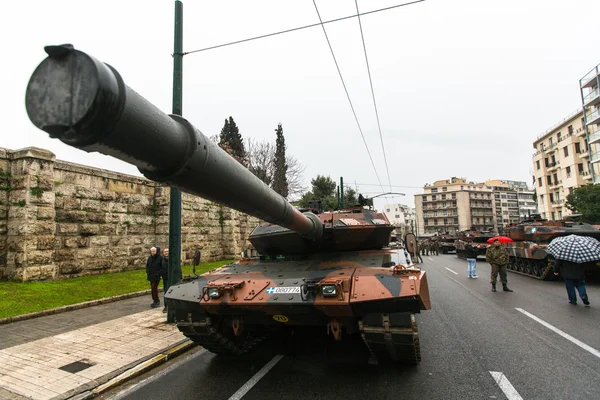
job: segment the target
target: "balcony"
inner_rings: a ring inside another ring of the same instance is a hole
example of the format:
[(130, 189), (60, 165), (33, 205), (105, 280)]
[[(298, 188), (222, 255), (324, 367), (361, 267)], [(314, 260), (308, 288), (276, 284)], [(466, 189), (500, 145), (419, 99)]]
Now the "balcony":
[(557, 187), (561, 185), (562, 185), (562, 180), (558, 180), (560, 181), (554, 181), (553, 183), (549, 184), (549, 187), (552, 188)]
[(592, 180), (592, 175), (588, 170), (585, 175), (582, 174), (584, 180)]
[(583, 148), (585, 149), (582, 149), (580, 155), (579, 153), (580, 158), (588, 158), (590, 156), (589, 152), (587, 148)]
[(595, 163), (599, 161), (600, 161), (600, 151), (598, 151), (596, 152), (591, 154), (590, 157), (590, 161), (591, 163)]
[(557, 145), (556, 143), (552, 143), (547, 147), (544, 148), (544, 152), (547, 154), (549, 154), (557, 150)]
[(585, 122), (588, 126), (591, 124), (596, 124), (600, 122), (600, 108), (599, 108), (594, 111), (585, 115)]
[(598, 77), (600, 70), (599, 72), (598, 66), (596, 66), (582, 78), (580, 80), (580, 87), (583, 88), (592, 87), (597, 86), (597, 75)]
[(595, 131), (590, 133), (588, 137), (588, 143), (591, 144), (597, 143), (600, 142), (600, 129), (598, 129)]
[(560, 163), (559, 161), (555, 161), (557, 162), (549, 163), (547, 167), (547, 171), (550, 172), (559, 168), (560, 168)]
[(585, 107), (586, 107), (600, 103), (600, 92), (598, 87), (597, 87), (589, 93), (584, 96), (583, 99), (583, 103)]
[(552, 207), (556, 208), (560, 208), (564, 204), (564, 200), (557, 200), (551, 202), (552, 206)]
[(559, 143), (573, 136), (573, 133), (568, 133), (564, 136), (561, 136), (558, 140)]

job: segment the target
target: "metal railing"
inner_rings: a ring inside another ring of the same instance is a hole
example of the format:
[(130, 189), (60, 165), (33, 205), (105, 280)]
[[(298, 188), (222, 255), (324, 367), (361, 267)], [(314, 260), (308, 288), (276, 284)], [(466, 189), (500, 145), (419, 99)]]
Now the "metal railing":
[(594, 98), (599, 96), (600, 92), (598, 88), (596, 88), (583, 97), (583, 103), (585, 104), (594, 99)]
[(594, 111), (590, 113), (586, 114), (585, 119), (586, 124), (590, 123), (590, 121), (592, 121), (600, 117), (600, 108), (599, 108)]

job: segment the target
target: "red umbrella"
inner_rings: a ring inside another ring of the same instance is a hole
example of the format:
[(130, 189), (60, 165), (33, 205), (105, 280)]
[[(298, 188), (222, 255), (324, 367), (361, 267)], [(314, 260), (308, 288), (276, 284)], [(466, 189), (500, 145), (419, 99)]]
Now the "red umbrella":
[(497, 240), (498, 240), (502, 243), (507, 243), (514, 242), (512, 239), (506, 236), (496, 236), (487, 240), (487, 243), (492, 243)]

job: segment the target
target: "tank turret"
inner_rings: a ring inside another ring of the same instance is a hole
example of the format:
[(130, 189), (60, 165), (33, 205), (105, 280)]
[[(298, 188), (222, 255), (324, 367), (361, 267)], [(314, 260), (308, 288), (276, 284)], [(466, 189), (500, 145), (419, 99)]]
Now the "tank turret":
[(258, 349), (261, 343), (270, 339), (291, 339), (308, 335), (312, 342), (323, 340), (329, 344), (328, 351), (361, 342), (364, 353), (379, 361), (414, 364), (420, 361), (420, 344), (415, 314), (431, 308), (425, 272), (406, 264), (399, 250), (388, 248), (392, 227), (384, 214), (376, 211), (361, 198), (358, 205), (342, 210), (321, 212), (318, 203), (300, 212), (182, 117), (165, 114), (125, 84), (119, 73), (112, 67), (68, 45), (46, 47), (47, 57), (34, 71), (27, 87), (26, 110), (33, 124), (64, 143), (87, 152), (99, 152), (135, 165), (149, 179), (169, 185), (265, 220), (249, 236), (259, 253), (276, 256), (244, 258), (201, 275), (187, 277), (169, 288), (165, 296), (166, 305), (173, 311), (178, 328), (183, 334), (213, 353), (239, 356)]

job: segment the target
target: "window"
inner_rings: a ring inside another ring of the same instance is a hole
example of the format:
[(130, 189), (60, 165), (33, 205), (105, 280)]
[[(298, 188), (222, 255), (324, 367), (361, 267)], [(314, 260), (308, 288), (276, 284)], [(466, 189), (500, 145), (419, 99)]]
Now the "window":
[(580, 144), (578, 141), (576, 144), (575, 142), (575, 153), (579, 154), (580, 152), (581, 154), (581, 149)]
[(551, 193), (549, 195), (550, 202), (553, 203), (554, 201), (554, 195), (555, 194)]
[(540, 168), (540, 160), (537, 160), (536, 163), (537, 170), (541, 169)]
[(572, 135), (573, 133), (573, 126), (571, 125), (568, 126), (568, 131), (569, 135)]
[[(446, 194), (442, 194), (441, 198), (443, 199), (441, 200), (446, 200)], [(445, 207), (445, 204), (444, 205)]]
[(562, 219), (562, 211), (558, 211), (559, 220), (560, 219)]
[(386, 212), (390, 212), (390, 211), (389, 207), (386, 211)]
[(432, 201), (436, 201), (436, 195), (432, 195)]
[(549, 160), (550, 159), (546, 157), (544, 160), (545, 162), (545, 166), (548, 167), (550, 166)]
[(558, 180), (557, 173), (555, 173), (553, 174), (554, 180), (554, 184), (558, 184)]
[(572, 188), (574, 187), (569, 187), (568, 190), (569, 194), (572, 194), (574, 189)]
[(400, 217), (399, 213), (398, 215), (397, 213), (394, 217), (397, 219), (401, 218)]
[(431, 191), (433, 193), (437, 193), (438, 191), (438, 189), (436, 188), (432, 188)]
[(557, 142), (560, 142), (561, 140), (561, 132), (558, 132), (557, 135)]
[(442, 191), (446, 192), (447, 191), (447, 187), (443, 187), (442, 190)]
[(568, 147), (569, 146), (565, 146), (563, 149), (564, 153), (564, 157), (568, 157), (569, 156)]
[(552, 184), (552, 179), (551, 175), (548, 175), (547, 178), (547, 184), (550, 185)]
[(452, 195), (452, 200), (455, 200), (456, 199), (456, 195), (454, 192)]
[(578, 166), (578, 171), (579, 173), (583, 173), (584, 172), (583, 163), (579, 163)]
[(540, 176), (538, 179), (538, 186), (541, 187), (542, 187), (542, 179)]
[(555, 220), (555, 212), (552, 212), (552, 220)]
[(566, 166), (566, 170), (565, 168), (567, 178), (571, 177), (571, 167), (569, 166), (567, 168)]
[(552, 155), (551, 158), (551, 162), (552, 164), (551, 163), (552, 166), (556, 165), (556, 160), (555, 155)]
[(549, 139), (549, 147), (552, 147), (553, 145), (553, 139), (551, 136)]

